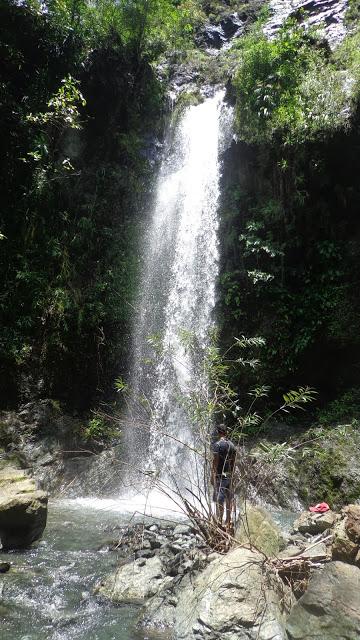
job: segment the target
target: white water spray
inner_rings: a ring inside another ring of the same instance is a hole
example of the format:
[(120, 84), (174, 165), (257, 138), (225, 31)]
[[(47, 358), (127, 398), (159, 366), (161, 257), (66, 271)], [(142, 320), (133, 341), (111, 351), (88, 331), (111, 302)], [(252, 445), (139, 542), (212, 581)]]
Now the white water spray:
[[(199, 105), (187, 108), (178, 123), (174, 125), (167, 142), (167, 149), (158, 180), (157, 191), (145, 247), (145, 262), (134, 342), (133, 385), (135, 402), (146, 406), (147, 418), (140, 419), (138, 414), (132, 416), (132, 425), (127, 434), (127, 458), (131, 469), (141, 466), (150, 474), (161, 475), (169, 483), (171, 474), (180, 474), (189, 483), (194, 470), (190, 468), (188, 448), (196, 446), (196, 426), (190, 422), (178, 395), (187, 394), (198, 382), (199, 365), (209, 344), (211, 330), (214, 325), (213, 313), (215, 302), (219, 255), (218, 244), (219, 154), (219, 145), (222, 140), (222, 121), (227, 120), (228, 111), (223, 103), (223, 91)], [(197, 346), (189, 349), (189, 341)]]

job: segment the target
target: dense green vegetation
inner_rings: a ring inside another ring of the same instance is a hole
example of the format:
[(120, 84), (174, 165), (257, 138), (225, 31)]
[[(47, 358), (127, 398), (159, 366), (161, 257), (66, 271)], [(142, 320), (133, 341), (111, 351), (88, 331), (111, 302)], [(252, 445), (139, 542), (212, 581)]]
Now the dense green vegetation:
[(263, 374), (264, 383), (271, 380), (276, 390), (292, 384), (309, 384), (319, 390), (322, 404), (340, 393), (357, 393), (360, 358), (359, 324), (360, 314), (358, 283), (360, 278), (359, 223), (360, 190), (358, 182), (360, 133), (359, 128), (359, 32), (352, 33), (334, 53), (314, 34), (290, 21), (271, 42), (256, 30), (240, 41), (233, 84), (238, 142), (227, 155), (224, 174), (223, 221), (224, 254), (222, 274), (223, 298), (223, 334), (225, 342), (240, 331), (264, 336), (266, 340)]
[(240, 46), (240, 58), (234, 81), (237, 105), (236, 109), (238, 134), (240, 138), (249, 142), (259, 142), (270, 141), (274, 138), (284, 146), (311, 140), (324, 133), (346, 125), (348, 116), (346, 107), (350, 97), (349, 93), (344, 87), (344, 80), (330, 60), (327, 48), (302, 26), (298, 26), (296, 21), (288, 21), (274, 40), (268, 40), (261, 31), (242, 39)]
[(0, 215), (1, 247), (0, 271), (2, 283), (0, 349), (1, 403), (6, 406), (39, 394), (60, 399), (73, 406), (87, 407), (95, 395), (111, 388), (115, 374), (126, 365), (133, 297), (139, 264), (137, 245), (143, 198), (151, 186), (150, 139), (160, 133), (162, 125), (163, 91), (151, 64), (170, 46), (180, 46), (192, 31), (192, 0), (176, 6), (169, 0), (134, 0), (126, 4), (105, 0), (88, 3), (84, 0), (47, 0), (44, 4), (34, 0), (18, 4), (11, 0), (1, 0), (0, 42), (2, 64), (0, 118), (2, 134), (1, 208)]
[[(111, 0), (54, 0), (0, 1), (1, 101), (2, 156), (0, 224), (1, 319), (0, 340), (0, 405), (11, 406), (28, 397), (50, 397), (80, 409), (95, 406), (97, 399), (112, 392), (115, 377), (127, 371), (134, 300), (140, 266), (138, 242), (146, 219), (146, 206), (151, 195), (156, 157), (153, 141), (164, 134), (166, 84), (174, 70), (181, 69), (199, 82), (223, 83), (229, 78), (228, 93), (235, 106), (237, 142), (225, 153), (223, 177), (220, 298), (221, 341), (226, 348), (237, 335), (264, 336), (267, 344), (262, 348), (260, 377), (248, 366), (231, 384), (241, 391), (272, 382), (274, 394), (306, 384), (316, 388), (322, 403), (336, 401), (321, 415), (348, 415), (350, 407), (358, 406), (360, 352), (358, 283), (360, 279), (359, 221), (360, 189), (358, 182), (359, 156), (360, 35), (357, 27), (359, 0), (350, 1), (347, 22), (353, 30), (333, 53), (317, 33), (290, 21), (271, 42), (264, 37), (260, 22), (221, 56), (208, 56), (203, 45), (195, 47), (197, 33), (206, 19), (216, 25), (234, 10), (251, 23), (265, 3), (209, 0), (132, 0), (124, 4)], [(200, 97), (195, 90), (179, 99), (178, 110)], [(89, 430), (100, 427), (95, 421)]]

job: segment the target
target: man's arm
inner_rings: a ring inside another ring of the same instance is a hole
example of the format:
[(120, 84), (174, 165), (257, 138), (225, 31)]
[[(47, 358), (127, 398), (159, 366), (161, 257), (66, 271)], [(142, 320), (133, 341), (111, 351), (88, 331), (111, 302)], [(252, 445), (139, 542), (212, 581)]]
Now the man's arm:
[(219, 459), (219, 455), (218, 453), (214, 453), (212, 462), (211, 475), (211, 483), (214, 487), (215, 484), (217, 471)]

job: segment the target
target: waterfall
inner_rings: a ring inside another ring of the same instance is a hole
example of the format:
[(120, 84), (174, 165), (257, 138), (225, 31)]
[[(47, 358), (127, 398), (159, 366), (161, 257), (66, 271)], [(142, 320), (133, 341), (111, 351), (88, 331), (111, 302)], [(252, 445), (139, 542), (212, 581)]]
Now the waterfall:
[[(222, 121), (226, 121), (227, 110), (223, 103), (223, 92), (219, 92), (199, 105), (188, 107), (170, 130), (160, 171), (144, 249), (144, 268), (138, 303), (138, 313), (134, 334), (134, 356), (132, 376), (133, 402), (130, 424), (125, 436), (128, 466), (132, 470), (140, 466), (149, 473), (162, 473), (165, 478), (180, 468), (183, 481), (191, 482), (192, 470), (186, 445), (195, 446), (197, 426), (191, 423), (179, 396), (185, 395), (199, 383), (199, 366), (209, 344), (211, 330), (214, 326), (213, 312), (215, 304), (219, 257), (218, 246), (219, 152), (219, 147), (222, 137)], [(189, 342), (197, 347), (189, 349)]]

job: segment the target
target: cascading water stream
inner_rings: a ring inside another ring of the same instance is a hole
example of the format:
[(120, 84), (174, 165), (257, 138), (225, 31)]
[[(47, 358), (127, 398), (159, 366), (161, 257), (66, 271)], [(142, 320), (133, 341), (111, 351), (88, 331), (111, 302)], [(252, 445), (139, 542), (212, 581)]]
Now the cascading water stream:
[[(160, 172), (148, 236), (145, 242), (144, 272), (138, 305), (139, 309), (134, 340), (134, 358), (132, 379), (133, 405), (129, 428), (127, 432), (127, 463), (132, 470), (141, 466), (150, 473), (162, 473), (165, 478), (180, 469), (182, 478), (190, 482), (193, 471), (190, 467), (187, 445), (194, 446), (196, 439), (196, 428), (190, 421), (179, 398), (200, 382), (198, 378), (199, 365), (209, 344), (211, 330), (214, 325), (215, 288), (218, 271), (218, 207), (220, 168), (219, 163), (219, 145), (223, 137), (223, 122), (227, 123), (229, 111), (223, 103), (223, 92), (218, 92), (214, 97), (206, 99), (202, 104), (187, 108), (178, 123), (172, 126), (167, 143), (165, 156)], [(146, 406), (141, 418), (135, 406)], [(189, 349), (189, 341), (197, 347)]]

